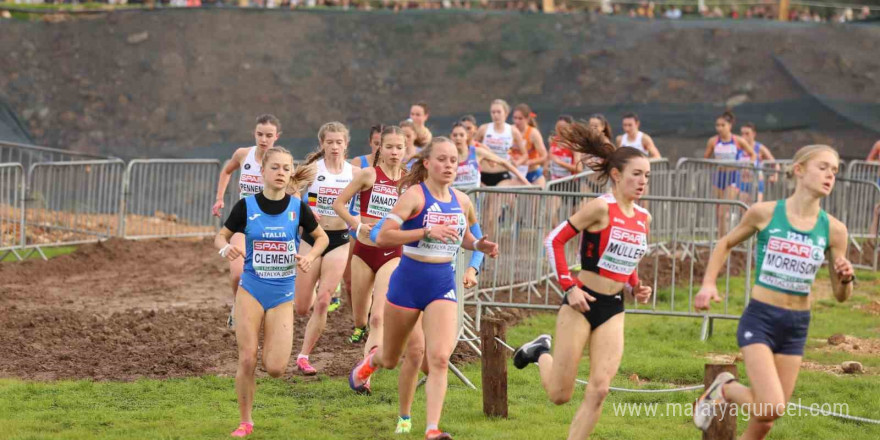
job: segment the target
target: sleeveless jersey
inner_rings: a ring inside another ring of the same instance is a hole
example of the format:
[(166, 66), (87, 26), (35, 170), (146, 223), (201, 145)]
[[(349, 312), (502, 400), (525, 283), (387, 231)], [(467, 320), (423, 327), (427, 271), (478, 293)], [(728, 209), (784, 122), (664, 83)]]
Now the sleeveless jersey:
[(477, 147), (471, 146), (468, 149), (468, 154), (466, 159), (458, 164), (457, 174), (455, 180), (452, 185), (455, 188), (463, 190), (475, 188), (479, 188), (481, 181), (481, 175), (479, 163), (477, 159), (476, 148)]
[(634, 148), (640, 151), (647, 156), (648, 153), (643, 144), (643, 138), (644, 132), (639, 131), (636, 136), (635, 140), (631, 141), (628, 138), (628, 134), (624, 133), (621, 138), (621, 147), (629, 147)]
[(396, 203), (399, 197), (397, 186), (398, 181), (390, 179), (380, 167), (374, 167), (376, 174), (376, 178), (372, 187), (359, 193), (360, 201), (360, 215), (365, 218), (380, 219), (388, 215)]
[(756, 265), (756, 284), (774, 291), (794, 295), (805, 296), (809, 294), (816, 275), (822, 264), (825, 252), (829, 247), (829, 230), (830, 224), (827, 213), (821, 209), (812, 231), (798, 231), (788, 221), (786, 213), (786, 200), (782, 199), (777, 201), (771, 221), (764, 229), (758, 232), (758, 253)]
[(343, 161), (343, 171), (339, 174), (331, 174), (328, 170), (324, 159), (320, 159), (316, 164), (317, 170), (316, 180), (308, 187), (309, 206), (317, 214), (322, 216), (339, 217), (332, 208), (332, 204), (341, 193), (344, 188), (353, 180), (353, 169), (350, 163)]
[[(534, 159), (538, 157), (538, 153), (530, 138), (531, 132), (534, 128), (532, 126), (528, 125), (523, 135), (526, 144), (525, 148), (529, 159)], [(516, 148), (511, 148), (509, 152), (511, 159), (517, 159), (523, 155)], [(524, 175), (528, 173), (529, 165), (520, 165), (516, 168)]]
[(267, 214), (260, 209), (255, 196), (247, 196), (245, 200), (247, 211), (247, 223), (245, 228), (246, 250), (244, 269), (245, 274), (259, 278), (261, 282), (275, 286), (284, 286), (292, 290), (296, 272), (296, 262), (294, 256), (297, 252), (300, 239), (298, 235), (301, 200), (290, 196), (290, 202), (284, 212), (276, 215)]
[[(570, 150), (561, 146), (555, 141), (550, 143), (549, 154), (559, 159), (563, 162), (572, 165), (574, 164), (574, 153)], [(559, 165), (551, 160), (549, 166), (551, 180), (567, 177), (572, 175), (571, 171)]]
[(647, 231), (648, 211), (638, 205), (634, 205), (634, 217), (626, 217), (620, 209), (614, 196), (609, 193), (600, 197), (608, 202), (609, 225), (601, 231), (591, 232), (585, 229), (581, 246), (582, 270), (586, 270), (618, 282), (626, 282), (632, 273), (636, 270), (641, 259), (647, 253)]
[(240, 192), (240, 198), (244, 198), (250, 195), (254, 195), (263, 191), (263, 181), (261, 171), (261, 164), (256, 161), (255, 154), (257, 147), (255, 146), (250, 148), (246, 157), (240, 168), (239, 186)]
[(447, 243), (429, 238), (423, 238), (417, 241), (405, 244), (403, 248), (404, 255), (416, 255), (426, 257), (454, 257), (461, 245), (463, 238), (468, 227), (466, 218), (452, 189), (448, 189), (451, 197), (450, 202), (443, 202), (434, 198), (424, 183), (420, 183), (425, 202), (421, 211), (415, 216), (405, 221), (401, 226), (401, 230), (411, 230), (418, 229), (428, 226), (448, 225), (458, 231), (458, 239), (452, 243)]
[(713, 152), (715, 160), (732, 161), (736, 161), (738, 157), (738, 150), (734, 136), (727, 142), (722, 141), (719, 135), (715, 144)]
[(505, 123), (502, 133), (495, 132), (494, 124), (490, 124), (484, 136), (483, 143), (494, 153), (504, 160), (509, 160), (509, 151), (512, 146), (514, 141), (512, 131), (512, 125)]

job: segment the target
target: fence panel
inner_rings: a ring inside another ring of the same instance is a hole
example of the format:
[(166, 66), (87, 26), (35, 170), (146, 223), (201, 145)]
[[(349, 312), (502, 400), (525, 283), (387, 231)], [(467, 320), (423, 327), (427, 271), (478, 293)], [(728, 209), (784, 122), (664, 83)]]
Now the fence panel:
[(0, 261), (9, 249), (19, 247), (23, 244), (24, 236), (23, 220), (24, 210), (24, 191), (25, 187), (24, 168), (20, 163), (2, 163), (0, 167)]
[(26, 245), (47, 245), (68, 244), (93, 241), (119, 235), (121, 204), (125, 163), (117, 159), (98, 161), (52, 162), (32, 164), (28, 172), (25, 205), (25, 223)]
[(25, 170), (30, 169), (31, 164), (43, 162), (62, 162), (92, 160), (107, 160), (111, 157), (58, 149), (27, 145), (3, 141), (0, 141), (0, 163), (20, 163)]
[(217, 180), (220, 169), (220, 161), (208, 159), (150, 159), (130, 161), (126, 173), (125, 185), (124, 236), (130, 238), (204, 236), (216, 234), (219, 224), (219, 219), (213, 216), (211, 210), (214, 202)]

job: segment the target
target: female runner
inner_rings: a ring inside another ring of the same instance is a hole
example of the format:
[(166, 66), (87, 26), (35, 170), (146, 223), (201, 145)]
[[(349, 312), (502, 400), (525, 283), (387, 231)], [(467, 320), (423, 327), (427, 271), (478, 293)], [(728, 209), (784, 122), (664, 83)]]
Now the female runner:
[[(522, 156), (518, 162), (514, 161), (514, 165), (521, 165), (526, 163), (524, 140), (520, 131), (515, 127), (505, 122), (510, 110), (509, 105), (504, 100), (496, 99), (490, 106), (491, 123), (483, 124), (479, 129), (474, 137), (475, 141), (483, 143), (497, 156), (505, 161), (510, 159), (509, 152), (512, 148), (519, 151)], [(514, 185), (517, 183), (506, 168), (501, 163), (487, 162), (482, 167), (481, 181), (484, 185), (489, 187)]]
[[(546, 147), (536, 121), (536, 115), (527, 104), (519, 104), (514, 108), (512, 117), (516, 128), (522, 133), (525, 143), (525, 149), (527, 152), (527, 158), (524, 164), (518, 167), (521, 173), (525, 174), (526, 178), (530, 184), (543, 187), (546, 182), (543, 173), (543, 164), (548, 156)], [(514, 161), (520, 161), (521, 154), (516, 150), (512, 149), (510, 154)]]

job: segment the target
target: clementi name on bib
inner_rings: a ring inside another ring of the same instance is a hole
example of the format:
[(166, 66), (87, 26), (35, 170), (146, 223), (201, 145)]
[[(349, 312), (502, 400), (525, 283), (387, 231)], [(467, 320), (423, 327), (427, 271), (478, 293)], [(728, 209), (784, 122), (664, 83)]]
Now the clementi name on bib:
[(286, 278), (294, 275), (296, 268), (295, 258), (296, 250), (296, 246), (294, 241), (283, 242), (279, 241), (258, 240), (253, 242), (253, 258), (252, 265), (257, 275), (261, 278), (271, 279), (276, 278)]
[(770, 286), (801, 293), (809, 293), (814, 279), (824, 259), (824, 247), (815, 246), (811, 243), (804, 243), (771, 236), (767, 242), (759, 281)]
[(618, 227), (612, 227), (608, 237), (608, 241), (605, 249), (602, 253), (598, 263), (599, 268), (612, 272), (624, 275), (630, 275), (637, 267), (641, 259), (647, 251), (646, 233), (638, 231), (633, 231)]

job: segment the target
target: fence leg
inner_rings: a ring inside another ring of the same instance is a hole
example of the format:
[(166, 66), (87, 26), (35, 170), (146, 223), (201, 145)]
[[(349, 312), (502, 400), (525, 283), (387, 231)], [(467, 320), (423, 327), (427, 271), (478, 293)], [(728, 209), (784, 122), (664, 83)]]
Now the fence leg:
[(482, 355), (481, 360), (482, 368), (483, 412), (488, 416), (508, 418), (507, 377), (507, 351), (494, 338), (505, 340), (506, 332), (504, 321), (487, 318), (483, 320), (481, 329)]
[(701, 328), (701, 341), (707, 341), (711, 334), (711, 328), (712, 322), (708, 315), (704, 315), (703, 318)]
[[(703, 433), (702, 440), (734, 440), (736, 437), (737, 417), (736, 412), (730, 404), (715, 408), (715, 415), (708, 430)], [(723, 372), (728, 372), (738, 379), (738, 374), (736, 365), (730, 364), (705, 364), (705, 369), (704, 384), (707, 389), (714, 380), (717, 375)]]

